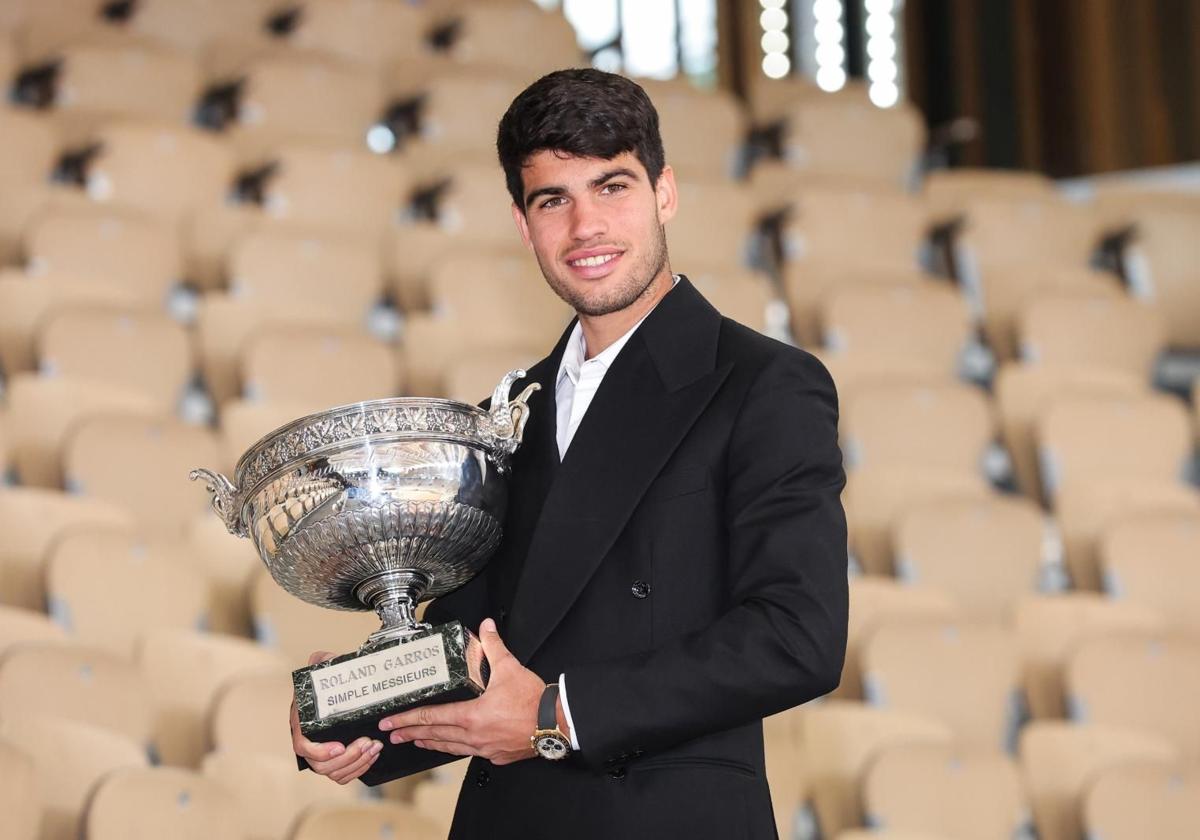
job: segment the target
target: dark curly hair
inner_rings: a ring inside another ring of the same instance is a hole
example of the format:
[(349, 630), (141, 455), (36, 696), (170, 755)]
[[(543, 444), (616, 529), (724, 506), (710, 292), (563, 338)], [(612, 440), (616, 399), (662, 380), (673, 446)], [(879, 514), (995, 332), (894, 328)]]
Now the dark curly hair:
[(645, 91), (636, 83), (622, 76), (588, 68), (559, 70), (541, 77), (516, 97), (500, 121), (497, 134), (497, 151), (512, 201), (525, 213), (522, 168), (531, 156), (539, 151), (550, 150), (575, 156), (611, 159), (624, 152), (633, 152), (645, 168), (652, 184), (656, 184), (664, 166), (664, 151), (659, 129), (658, 114)]

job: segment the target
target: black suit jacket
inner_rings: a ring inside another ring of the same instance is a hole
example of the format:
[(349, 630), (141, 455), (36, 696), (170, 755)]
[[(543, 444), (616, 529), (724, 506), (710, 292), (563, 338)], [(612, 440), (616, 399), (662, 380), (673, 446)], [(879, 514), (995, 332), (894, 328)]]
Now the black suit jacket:
[(491, 615), (516, 658), (549, 682), (563, 673), (581, 750), (562, 762), (533, 759), (501, 767), (473, 758), (460, 794), (452, 838), (755, 838), (776, 836), (764, 768), (761, 718), (832, 691), (840, 677), (847, 631), (846, 526), (839, 496), (845, 481), (837, 441), (837, 396), (827, 371), (811, 356), (722, 317), (684, 277), (651, 312), (613, 362), (560, 464), (556, 444), (555, 376), (571, 329), (514, 390), (539, 381), (523, 443), (513, 461), (503, 543), (482, 575), (431, 605), (427, 619), (437, 623), (457, 617), (473, 628)]

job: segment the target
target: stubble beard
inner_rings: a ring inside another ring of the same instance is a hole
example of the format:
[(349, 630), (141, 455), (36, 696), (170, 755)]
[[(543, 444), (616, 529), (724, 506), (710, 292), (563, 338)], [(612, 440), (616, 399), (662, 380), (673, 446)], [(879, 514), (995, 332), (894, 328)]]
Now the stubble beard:
[(586, 296), (557, 274), (538, 257), (539, 266), (545, 279), (556, 294), (581, 316), (598, 317), (627, 308), (648, 292), (654, 280), (667, 264), (668, 254), (664, 227), (656, 223), (652, 246), (641, 260), (631, 267), (624, 282), (604, 296)]

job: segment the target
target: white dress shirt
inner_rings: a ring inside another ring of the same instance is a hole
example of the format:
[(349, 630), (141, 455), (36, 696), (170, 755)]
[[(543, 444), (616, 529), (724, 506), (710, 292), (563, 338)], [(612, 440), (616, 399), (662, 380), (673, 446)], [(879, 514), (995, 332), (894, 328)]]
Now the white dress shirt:
[[(560, 460), (564, 457), (577, 429), (593, 399), (608, 369), (637, 329), (649, 314), (649, 312), (623, 335), (591, 359), (587, 359), (585, 340), (580, 323), (576, 323), (565, 347), (556, 378), (557, 443)], [(559, 695), (570, 734), (572, 749), (578, 751), (580, 746), (575, 725), (572, 719), (568, 701), (564, 674), (559, 675)], [(678, 284), (679, 276), (673, 275), (673, 282)]]

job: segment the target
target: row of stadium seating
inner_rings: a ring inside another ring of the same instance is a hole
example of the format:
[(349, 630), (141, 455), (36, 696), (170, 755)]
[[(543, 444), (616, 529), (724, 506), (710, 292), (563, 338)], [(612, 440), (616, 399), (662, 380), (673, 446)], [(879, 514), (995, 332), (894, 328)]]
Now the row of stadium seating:
[[(518, 243), (492, 146), (496, 121), (515, 93), (544, 70), (581, 61), (568, 24), (528, 2), (344, 0), (15, 0), (0, 7), (0, 69), (14, 101), (0, 110), (0, 460), (0, 636), (0, 804), (18, 838), (207, 837), (445, 836), (463, 764), (370, 790), (295, 772), (285, 717), (291, 676), (313, 650), (351, 651), (376, 624), (375, 618), (304, 605), (275, 585), (248, 543), (229, 537), (186, 472), (201, 464), (229, 471), (258, 436), (307, 411), (389, 394), (439, 394), (476, 402), (503, 371), (538, 359), (570, 316)], [(852, 560), (850, 643), (843, 681), (833, 696), (766, 721), (768, 769), (782, 837), (1008, 838), (1032, 824), (1041, 840), (1174, 837), (1200, 819), (1200, 625), (1200, 500), (1194, 470), (1200, 399), (1164, 362), (1200, 348), (1200, 200), (1186, 193), (1111, 187), (1080, 204), (1037, 173), (920, 170), (926, 129), (911, 105), (876, 110), (858, 84), (832, 95), (797, 79), (755, 84), (747, 101), (677, 82), (647, 82), (680, 183), (681, 212), (666, 229), (674, 263), (727, 315), (819, 354), (840, 389)]]

